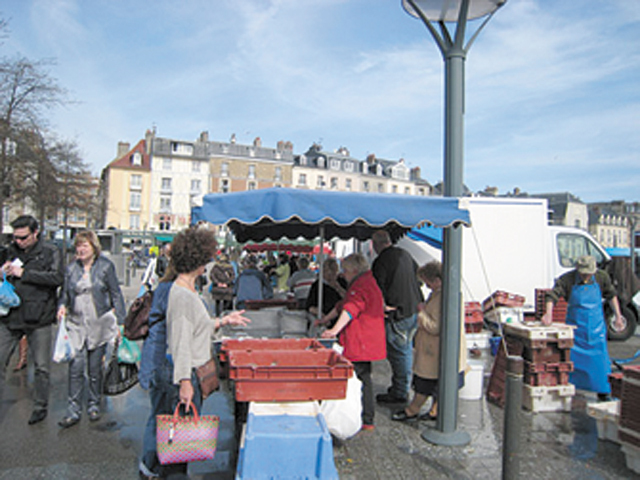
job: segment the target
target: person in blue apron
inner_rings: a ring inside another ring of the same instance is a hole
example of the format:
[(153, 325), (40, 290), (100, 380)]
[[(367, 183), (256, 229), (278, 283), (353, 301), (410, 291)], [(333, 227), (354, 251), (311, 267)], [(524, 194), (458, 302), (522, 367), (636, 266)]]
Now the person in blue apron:
[(576, 388), (597, 393), (600, 401), (610, 400), (611, 387), (608, 379), (611, 369), (607, 346), (607, 330), (602, 299), (610, 301), (616, 315), (615, 326), (622, 329), (621, 312), (615, 289), (607, 272), (598, 269), (595, 258), (591, 256), (582, 256), (577, 260), (575, 269), (564, 274), (556, 280), (553, 289), (546, 294), (546, 310), (541, 322), (545, 325), (550, 325), (553, 317), (553, 306), (562, 296), (568, 303), (566, 324), (576, 326), (574, 333), (574, 346), (571, 351), (571, 359), (575, 365), (569, 380)]

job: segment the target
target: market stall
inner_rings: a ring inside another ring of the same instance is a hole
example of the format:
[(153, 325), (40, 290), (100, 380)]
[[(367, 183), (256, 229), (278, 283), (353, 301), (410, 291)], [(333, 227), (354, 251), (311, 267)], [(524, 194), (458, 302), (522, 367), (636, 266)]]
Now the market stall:
[[(449, 227), (469, 224), (469, 215), (456, 198), (428, 197), (274, 188), (224, 194), (210, 194), (203, 197), (203, 205), (192, 209), (192, 224), (203, 221), (228, 227), (239, 242), (305, 238), (310, 239), (320, 238), (318, 249), (321, 277), (323, 261), (324, 240), (334, 238), (368, 240), (375, 230), (385, 229), (395, 241), (415, 226), (430, 225)], [(248, 381), (252, 389), (250, 395), (236, 391), (236, 398), (260, 398), (268, 390), (267, 398), (279, 401), (273, 392), (286, 392), (282, 385), (273, 388), (272, 380), (285, 377), (287, 383), (304, 381), (305, 392), (313, 391), (311, 398), (322, 400), (324, 389), (312, 387), (319, 377), (325, 383), (324, 372), (330, 372), (331, 382), (335, 382), (335, 369), (342, 365), (341, 360), (331, 353), (304, 351), (306, 361), (302, 362), (302, 352), (269, 350), (256, 353), (254, 348), (246, 349), (247, 343), (235, 343), (236, 354), (227, 352), (229, 372), (232, 378)], [(264, 468), (266, 458), (252, 458), (252, 446), (269, 436), (271, 444), (297, 446), (296, 439), (280, 435), (262, 418), (262, 425), (246, 410), (240, 415), (236, 409), (236, 422), (245, 422), (239, 457), (238, 475), (243, 479), (243, 471), (259, 463)], [(251, 328), (259, 330), (282, 331), (282, 324), (272, 325), (273, 313), (260, 310), (261, 318)], [(323, 438), (328, 437), (325, 426), (313, 420), (314, 428), (321, 427), (318, 433)], [(271, 459), (274, 472), (291, 462), (275, 462)], [(296, 430), (299, 425), (289, 417), (286, 429)], [(290, 323), (296, 320), (282, 315), (279, 310), (274, 316), (285, 318)], [(251, 336), (249, 331), (241, 332), (240, 337)], [(258, 378), (260, 369), (264, 370), (264, 378)], [(347, 374), (343, 374), (339, 382), (346, 381)], [(286, 375), (299, 376), (303, 372), (301, 380)], [(244, 362), (251, 367), (245, 369)], [(286, 395), (282, 400), (290, 400)]]

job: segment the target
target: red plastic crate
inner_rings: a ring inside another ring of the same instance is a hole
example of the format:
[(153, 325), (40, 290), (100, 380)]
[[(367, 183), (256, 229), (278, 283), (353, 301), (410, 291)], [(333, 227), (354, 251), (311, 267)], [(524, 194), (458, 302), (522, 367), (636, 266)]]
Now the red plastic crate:
[(311, 338), (289, 339), (266, 339), (243, 338), (239, 339), (227, 339), (223, 341), (220, 350), (220, 357), (221, 361), (226, 361), (228, 356), (228, 352), (235, 350), (246, 350), (250, 351), (259, 350), (295, 350), (293, 351), (320, 349), (325, 349), (324, 345), (316, 339)]
[(482, 307), (480, 303), (478, 302), (465, 302), (464, 306), (465, 308), (465, 315), (469, 315), (474, 313), (475, 312), (483, 313), (482, 312)]
[(229, 376), (235, 383), (236, 401), (280, 402), (337, 399), (345, 399), (347, 380), (353, 374), (353, 365), (345, 358), (333, 350), (326, 349), (295, 350), (232, 350), (228, 352)]
[[(535, 316), (540, 321), (546, 310), (545, 294), (551, 289), (535, 289)], [(566, 317), (568, 305), (566, 301), (561, 298), (555, 305), (553, 311), (552, 322), (557, 323), (566, 323)]]
[(525, 301), (525, 297), (521, 295), (506, 292), (502, 291), (496, 291), (483, 301), (482, 307), (485, 312), (494, 308), (502, 306), (507, 307), (523, 307)]
[(506, 338), (508, 347), (511, 354), (522, 356), (525, 361), (536, 363), (564, 363), (571, 362), (571, 348), (573, 345), (573, 339), (543, 340), (536, 340), (524, 339), (520, 337), (507, 336)]
[(483, 330), (484, 324), (483, 322), (475, 322), (471, 323), (469, 322), (465, 322), (465, 333), (479, 333)]
[(617, 372), (609, 374), (609, 382), (611, 386), (611, 393), (612, 397), (620, 399), (622, 396), (623, 372)]
[(547, 386), (568, 385), (569, 381), (569, 372), (529, 372), (525, 371), (524, 376), (524, 383), (531, 386)]

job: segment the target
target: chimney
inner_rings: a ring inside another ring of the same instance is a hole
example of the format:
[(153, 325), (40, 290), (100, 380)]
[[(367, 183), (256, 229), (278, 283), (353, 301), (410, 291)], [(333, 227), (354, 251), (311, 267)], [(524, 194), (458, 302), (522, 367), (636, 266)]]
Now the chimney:
[(153, 142), (155, 138), (156, 133), (156, 129), (155, 124), (152, 129), (149, 129), (146, 131), (145, 138), (146, 153), (150, 155), (153, 149)]
[(200, 142), (205, 143), (207, 143), (209, 140), (209, 135), (208, 131), (202, 131), (200, 135)]
[(118, 142), (117, 151), (117, 157), (115, 158), (121, 158), (127, 154), (130, 150), (130, 143), (128, 142), (124, 142), (120, 141), (122, 142)]

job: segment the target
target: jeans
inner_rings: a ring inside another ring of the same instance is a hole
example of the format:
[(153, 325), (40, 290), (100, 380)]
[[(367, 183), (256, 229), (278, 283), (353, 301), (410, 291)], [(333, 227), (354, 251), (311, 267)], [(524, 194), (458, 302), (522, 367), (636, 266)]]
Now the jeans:
[[(180, 464), (161, 466), (157, 454), (156, 419), (156, 415), (167, 414), (173, 414), (179, 401), (179, 386), (173, 384), (173, 364), (167, 359), (163, 364), (156, 367), (150, 383), (149, 393), (151, 406), (151, 411), (145, 429), (143, 437), (142, 457), (140, 463), (139, 468), (144, 474), (152, 476), (158, 475), (164, 477), (169, 477), (174, 474), (186, 473), (188, 464)], [(194, 373), (191, 378), (194, 389), (193, 405), (199, 413), (201, 412), (202, 398), (200, 388)]]
[(417, 317), (416, 314), (398, 321), (386, 320), (385, 325), (387, 352), (387, 358), (390, 363), (392, 371), (392, 382), (391, 386), (388, 390), (388, 394), (401, 398), (407, 398), (409, 393), (412, 374), (413, 350), (413, 341), (417, 328)]
[(106, 350), (107, 344), (102, 345), (92, 350), (88, 350), (85, 343), (81, 350), (77, 351), (74, 357), (69, 363), (68, 408), (68, 416), (73, 417), (80, 417), (82, 413), (82, 402), (85, 384), (85, 370), (87, 370), (88, 380), (87, 412), (96, 411), (100, 412), (100, 405), (102, 394), (103, 360)]
[(363, 425), (373, 425), (374, 421), (375, 405), (373, 391), (373, 385), (371, 376), (372, 368), (372, 362), (353, 362), (355, 372), (357, 377), (362, 383), (362, 412), (361, 416)]
[(20, 330), (13, 330), (8, 328), (4, 323), (0, 323), (0, 398), (2, 398), (4, 388), (6, 373), (6, 368), (11, 354), (23, 335), (27, 336), (29, 349), (29, 353), (34, 363), (35, 369), (33, 393), (34, 403), (34, 411), (47, 410), (48, 404), (50, 381), (50, 364), (52, 356), (52, 327), (49, 325), (34, 329)]

